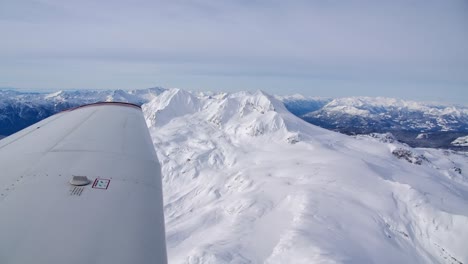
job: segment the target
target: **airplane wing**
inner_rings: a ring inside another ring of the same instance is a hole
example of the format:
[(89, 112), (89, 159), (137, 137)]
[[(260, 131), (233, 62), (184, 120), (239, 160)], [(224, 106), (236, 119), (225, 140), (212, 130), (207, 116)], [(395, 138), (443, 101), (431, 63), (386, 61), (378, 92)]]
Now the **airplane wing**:
[(161, 171), (141, 109), (135, 105), (123, 103), (97, 103), (59, 113), (0, 141), (0, 263), (81, 263), (167, 263), (162, 196)]

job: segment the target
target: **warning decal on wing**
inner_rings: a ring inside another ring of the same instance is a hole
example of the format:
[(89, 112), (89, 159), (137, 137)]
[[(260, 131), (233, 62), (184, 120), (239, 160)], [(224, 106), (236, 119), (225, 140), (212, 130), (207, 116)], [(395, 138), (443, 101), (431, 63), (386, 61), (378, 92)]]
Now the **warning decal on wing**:
[(108, 189), (109, 183), (110, 183), (110, 179), (100, 179), (96, 178), (93, 184), (92, 188), (99, 189), (106, 189), (104, 190)]

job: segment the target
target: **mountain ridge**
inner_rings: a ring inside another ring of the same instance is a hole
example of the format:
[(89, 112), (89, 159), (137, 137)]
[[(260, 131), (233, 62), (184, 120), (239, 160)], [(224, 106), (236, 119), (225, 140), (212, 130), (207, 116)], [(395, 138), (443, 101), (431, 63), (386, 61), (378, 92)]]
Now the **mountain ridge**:
[[(468, 261), (462, 242), (467, 238), (468, 209), (465, 205), (468, 198), (467, 159), (465, 154), (449, 151), (425, 149), (414, 149), (398, 142), (390, 136), (363, 136), (351, 137), (323, 129), (305, 122), (277, 105), (279, 101), (262, 92), (207, 95), (176, 91), (166, 91), (143, 108), (158, 157), (162, 165), (169, 260), (174, 263), (323, 263), (455, 263)], [(173, 118), (168, 118), (172, 111), (161, 111), (160, 106), (170, 106), (174, 93), (183, 98), (178, 98), (178, 103), (194, 103), (195, 107), (182, 107), (184, 113), (174, 112)], [(166, 115), (170, 122), (158, 122), (158, 114)], [(252, 126), (254, 119), (263, 128), (259, 134), (258, 126)], [(291, 135), (298, 136), (289, 141)]]
[[(349, 135), (392, 132), (401, 141), (415, 147), (427, 147), (466, 150), (467, 146), (450, 144), (457, 139), (468, 134), (468, 122), (467, 107), (442, 104), (425, 103), (389, 98), (352, 97), (348, 98), (325, 98), (304, 96), (298, 94), (289, 96), (272, 96), (276, 101), (277, 109), (282, 102), (288, 111), (315, 125)], [(9, 135), (31, 124), (62, 110), (83, 104), (101, 101), (120, 101), (134, 103), (140, 105), (148, 102), (168, 89), (156, 87), (147, 89), (127, 91), (121, 90), (96, 90), (60, 91), (53, 93), (29, 92), (22, 92), (14, 90), (0, 90), (0, 135)], [(219, 96), (224, 93), (193, 93), (207, 96)]]
[[(333, 99), (313, 98), (286, 98), (282, 100), (288, 109), (308, 122), (322, 127), (349, 135), (391, 132), (401, 141), (416, 147), (427, 147), (466, 150), (462, 147), (450, 144), (457, 138), (468, 135), (468, 107), (445, 104), (426, 103), (390, 98), (353, 97)], [(426, 136), (420, 137), (420, 133)]]

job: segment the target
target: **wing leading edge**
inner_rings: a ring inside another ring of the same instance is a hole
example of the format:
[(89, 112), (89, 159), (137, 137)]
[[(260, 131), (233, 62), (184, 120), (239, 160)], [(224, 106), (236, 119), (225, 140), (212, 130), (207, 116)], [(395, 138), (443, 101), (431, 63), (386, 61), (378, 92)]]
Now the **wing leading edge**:
[[(0, 141), (0, 263), (167, 263), (164, 223), (161, 178), (161, 171), (143, 115), (138, 106), (126, 104), (100, 103), (74, 109), (57, 114)], [(75, 176), (85, 176), (91, 183), (85, 186), (74, 186), (69, 183)]]

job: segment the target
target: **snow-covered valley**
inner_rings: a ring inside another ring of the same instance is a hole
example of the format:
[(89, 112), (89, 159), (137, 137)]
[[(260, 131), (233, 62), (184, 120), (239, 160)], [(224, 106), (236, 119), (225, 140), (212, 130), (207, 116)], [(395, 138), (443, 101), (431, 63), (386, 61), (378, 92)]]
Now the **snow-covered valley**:
[(144, 111), (158, 157), (162, 165), (168, 255), (171, 263), (468, 263), (468, 258), (465, 242), (468, 238), (468, 158), (466, 153), (433, 149), (414, 149), (382, 135), (351, 137), (326, 130), (309, 124), (288, 112), (281, 102), (262, 92), (206, 95), (172, 89), (164, 92), (143, 106)]

